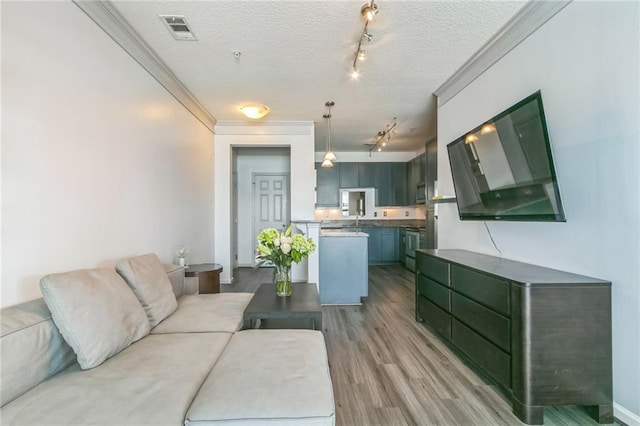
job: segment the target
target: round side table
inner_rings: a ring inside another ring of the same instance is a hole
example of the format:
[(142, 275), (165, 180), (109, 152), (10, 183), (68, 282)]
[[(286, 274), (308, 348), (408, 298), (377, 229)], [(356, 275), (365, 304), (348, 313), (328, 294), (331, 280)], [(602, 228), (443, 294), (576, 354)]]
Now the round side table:
[(199, 281), (198, 280), (199, 293), (202, 294), (220, 293), (220, 274), (223, 270), (223, 268), (220, 264), (210, 263), (206, 263), (204, 264), (197, 264), (189, 265), (185, 270), (185, 277), (197, 277)]

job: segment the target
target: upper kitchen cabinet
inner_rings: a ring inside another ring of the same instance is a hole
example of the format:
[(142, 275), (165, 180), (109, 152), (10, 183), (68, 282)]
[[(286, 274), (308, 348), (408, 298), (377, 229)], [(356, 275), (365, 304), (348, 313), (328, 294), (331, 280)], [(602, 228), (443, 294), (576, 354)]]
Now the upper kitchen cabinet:
[(391, 163), (371, 163), (376, 165), (375, 182), (376, 182), (375, 186), (377, 189), (376, 206), (394, 206), (393, 193), (392, 170)]
[(316, 207), (339, 207), (339, 168), (335, 166), (330, 168), (325, 168), (321, 167), (320, 163), (316, 163), (317, 180), (316, 193)]
[(392, 205), (397, 206), (405, 206), (409, 204), (408, 199), (408, 190), (406, 182), (407, 170), (407, 163), (397, 163), (390, 163), (391, 167), (392, 187)]
[(334, 167), (339, 167), (339, 188), (355, 188), (359, 187), (358, 174), (358, 163), (347, 162), (345, 163), (338, 163), (340, 162), (334, 164)]
[(376, 175), (377, 163), (358, 163), (358, 179), (359, 187), (364, 188), (370, 188), (375, 187), (376, 183)]
[(413, 205), (418, 204), (417, 193), (418, 185), (423, 185), (425, 181), (426, 167), (426, 154), (423, 154), (411, 160), (407, 164), (407, 172), (406, 177), (408, 196), (408, 204)]

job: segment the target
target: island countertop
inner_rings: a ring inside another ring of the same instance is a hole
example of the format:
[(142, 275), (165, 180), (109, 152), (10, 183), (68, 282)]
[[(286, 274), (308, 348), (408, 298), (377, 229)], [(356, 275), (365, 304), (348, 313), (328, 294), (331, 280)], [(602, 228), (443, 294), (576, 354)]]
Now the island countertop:
[(369, 236), (367, 233), (363, 232), (350, 231), (328, 230), (321, 230), (320, 237), (355, 237), (368, 238)]

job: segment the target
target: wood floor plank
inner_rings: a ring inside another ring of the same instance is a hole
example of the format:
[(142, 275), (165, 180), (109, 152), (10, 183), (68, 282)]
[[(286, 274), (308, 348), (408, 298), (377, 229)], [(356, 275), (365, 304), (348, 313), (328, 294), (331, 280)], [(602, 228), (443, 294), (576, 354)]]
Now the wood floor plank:
[[(415, 321), (414, 302), (414, 275), (399, 265), (385, 265), (369, 267), (369, 295), (363, 306), (323, 306), (323, 326), (334, 390), (337, 426), (368, 426), (437, 425), (450, 426), (465, 425), (494, 426), (523, 424), (511, 413), (511, 403), (495, 386), (452, 352), (450, 348), (422, 324)], [(545, 410), (544, 425), (598, 425), (581, 407), (552, 407)], [(223, 287), (223, 291), (255, 291), (260, 282), (271, 282), (270, 270), (252, 270), (236, 269), (234, 284)]]

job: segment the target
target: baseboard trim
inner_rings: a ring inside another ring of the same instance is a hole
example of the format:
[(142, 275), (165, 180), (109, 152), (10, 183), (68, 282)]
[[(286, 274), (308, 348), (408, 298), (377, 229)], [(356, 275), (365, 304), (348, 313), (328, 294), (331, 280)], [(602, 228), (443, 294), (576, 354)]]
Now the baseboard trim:
[(640, 416), (634, 413), (622, 406), (616, 403), (613, 404), (614, 412), (614, 416), (615, 420), (625, 424), (628, 426), (640, 426)]

